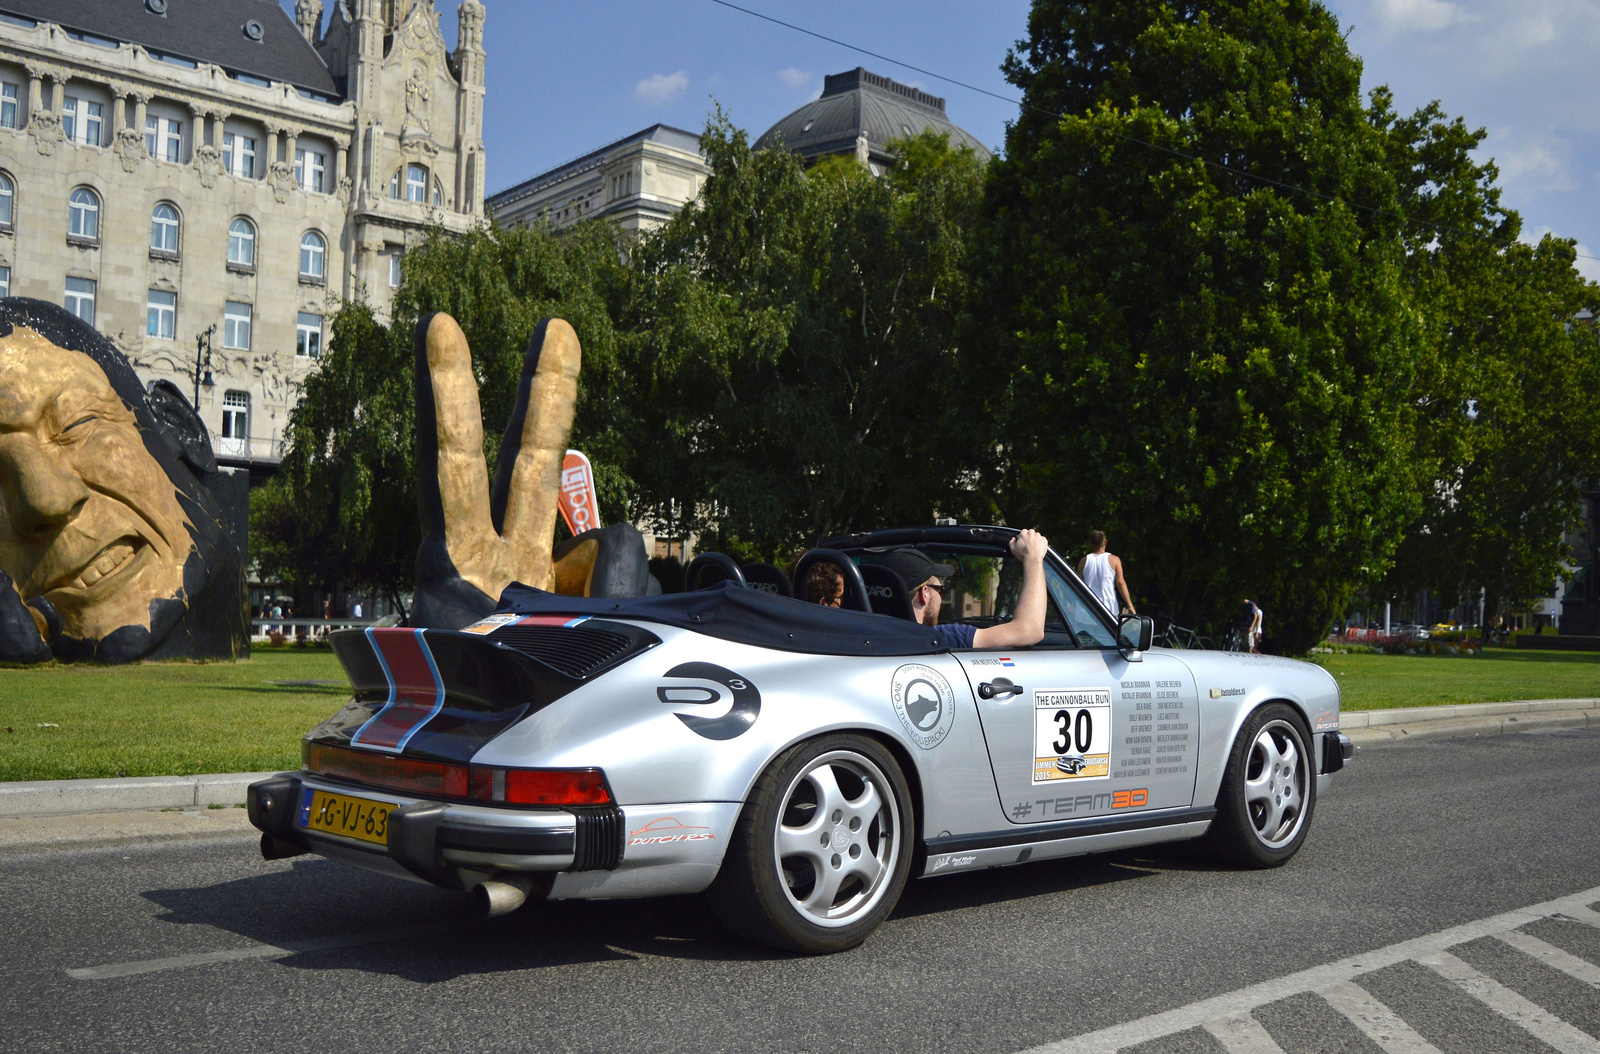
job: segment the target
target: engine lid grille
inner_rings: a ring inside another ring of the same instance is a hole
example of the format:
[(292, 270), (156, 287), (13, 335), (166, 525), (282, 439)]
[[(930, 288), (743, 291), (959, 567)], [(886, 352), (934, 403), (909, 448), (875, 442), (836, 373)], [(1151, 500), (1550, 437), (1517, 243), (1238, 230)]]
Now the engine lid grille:
[(542, 616), (530, 616), (495, 630), (488, 639), (528, 655), (567, 676), (580, 681), (605, 670), (659, 642), (655, 635), (628, 625), (581, 618), (565, 619)]

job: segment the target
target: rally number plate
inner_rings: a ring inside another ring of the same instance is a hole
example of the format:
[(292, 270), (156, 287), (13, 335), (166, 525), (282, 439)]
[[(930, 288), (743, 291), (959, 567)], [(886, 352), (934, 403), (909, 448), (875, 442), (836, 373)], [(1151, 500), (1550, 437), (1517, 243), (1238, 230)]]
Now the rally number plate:
[(387, 820), (393, 805), (367, 799), (319, 790), (307, 791), (308, 799), (303, 803), (298, 826), (313, 832), (338, 835), (380, 845), (387, 845)]

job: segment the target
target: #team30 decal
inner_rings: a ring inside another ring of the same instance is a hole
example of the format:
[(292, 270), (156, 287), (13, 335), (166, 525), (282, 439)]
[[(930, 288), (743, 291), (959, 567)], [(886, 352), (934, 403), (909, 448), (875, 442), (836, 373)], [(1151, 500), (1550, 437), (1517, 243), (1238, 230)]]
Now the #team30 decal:
[(1108, 688), (1043, 689), (1035, 692), (1034, 753), (1032, 781), (1034, 785), (1065, 781), (1109, 779), (1110, 770), (1111, 718), (1111, 697)]

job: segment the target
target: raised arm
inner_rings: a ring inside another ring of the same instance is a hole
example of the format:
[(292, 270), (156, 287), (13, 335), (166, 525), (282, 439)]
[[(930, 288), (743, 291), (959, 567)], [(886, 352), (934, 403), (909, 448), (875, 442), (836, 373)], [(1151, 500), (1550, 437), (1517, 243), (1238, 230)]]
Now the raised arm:
[(1125, 614), (1137, 614), (1124, 576), (1122, 563), (1119, 557), (1113, 555), (1110, 559), (1110, 563), (1114, 571), (1115, 577), (1115, 587), (1120, 597)]
[(1033, 529), (1025, 529), (1010, 544), (1011, 554), (1022, 563), (1023, 582), (1015, 616), (1011, 621), (1000, 625), (978, 629), (975, 634), (974, 647), (980, 648), (1032, 646), (1043, 639), (1046, 607), (1046, 587), (1043, 566), (1044, 557), (1048, 550), (1048, 540)]

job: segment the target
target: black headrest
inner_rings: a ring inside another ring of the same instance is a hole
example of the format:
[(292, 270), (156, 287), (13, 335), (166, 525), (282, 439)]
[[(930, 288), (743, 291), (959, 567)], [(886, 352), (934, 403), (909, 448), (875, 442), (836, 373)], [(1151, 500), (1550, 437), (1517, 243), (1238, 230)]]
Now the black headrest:
[(862, 564), (859, 569), (865, 584), (872, 612), (913, 621), (914, 614), (908, 588), (902, 578), (890, 568), (872, 564)]
[(747, 563), (741, 567), (747, 587), (786, 597), (793, 597), (793, 591), (787, 576), (778, 568), (770, 564), (760, 563)]
[(685, 573), (685, 592), (691, 592), (709, 588), (722, 581), (731, 581), (742, 587), (747, 584), (738, 564), (725, 554), (713, 552), (707, 552), (699, 555), (690, 563)]

